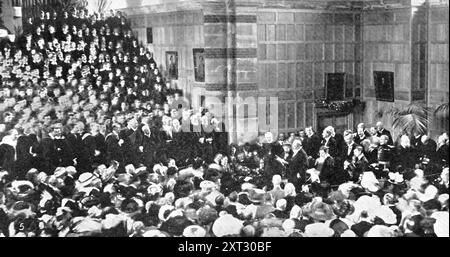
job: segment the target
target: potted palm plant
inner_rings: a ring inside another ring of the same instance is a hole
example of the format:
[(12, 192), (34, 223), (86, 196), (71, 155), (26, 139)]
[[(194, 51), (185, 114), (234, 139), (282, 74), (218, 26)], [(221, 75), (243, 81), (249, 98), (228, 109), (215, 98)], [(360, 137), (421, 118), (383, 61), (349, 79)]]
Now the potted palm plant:
[(392, 127), (394, 131), (394, 135), (401, 135), (405, 134), (409, 135), (420, 134), (427, 134), (428, 128), (430, 121), (430, 113), (427, 107), (417, 104), (412, 103), (404, 107), (394, 107), (386, 111), (385, 114), (390, 116), (392, 119)]

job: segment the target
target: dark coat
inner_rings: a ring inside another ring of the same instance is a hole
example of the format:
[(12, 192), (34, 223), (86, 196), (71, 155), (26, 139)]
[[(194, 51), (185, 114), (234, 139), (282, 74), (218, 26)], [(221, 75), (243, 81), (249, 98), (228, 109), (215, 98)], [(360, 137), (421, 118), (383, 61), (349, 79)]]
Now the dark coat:
[(100, 155), (94, 157), (94, 163), (101, 165), (102, 164), (106, 164), (106, 144), (105, 137), (101, 134), (100, 133), (94, 136), (96, 150), (100, 152)]
[(83, 135), (70, 133), (66, 135), (66, 137), (73, 149), (75, 158), (79, 158), (81, 154), (83, 148), (82, 145), (82, 136)]
[(399, 147), (394, 150), (396, 150), (394, 154), (395, 158), (393, 160), (395, 166), (401, 165), (404, 168), (414, 168), (416, 163), (418, 163), (418, 154), (415, 148), (411, 147), (405, 148), (401, 146), (399, 146)]
[(381, 145), (378, 147), (378, 151), (377, 158), (378, 162), (383, 162), (390, 163), (392, 160), (394, 152), (392, 148), (388, 145)]
[(344, 161), (348, 161), (351, 162), (353, 158), (354, 154), (353, 153), (354, 150), (357, 146), (357, 144), (355, 143), (351, 145), (351, 148), (349, 152), (349, 147), (346, 143), (342, 148), (341, 157), (342, 164)]
[(95, 156), (96, 144), (95, 138), (91, 135), (87, 133), (87, 134), (83, 135), (82, 142), (82, 151), (80, 155), (79, 159), (77, 159), (77, 165), (81, 172), (92, 172), (94, 161)]
[(437, 160), (439, 164), (444, 165), (449, 164), (449, 146), (445, 144), (438, 148), (436, 155), (437, 155)]
[[(292, 157), (289, 163), (287, 174), (288, 179), (293, 182), (296, 183), (296, 182), (303, 183), (306, 181), (307, 159), (308, 157), (306, 153), (302, 148), (296, 155)], [(298, 179), (296, 174), (300, 174), (300, 178)]]
[(429, 140), (426, 144), (422, 144), (418, 149), (420, 154), (419, 153), (419, 157), (426, 157), (433, 161), (435, 161), (437, 156), (436, 151), (437, 153), (437, 145), (435, 141), (431, 139), (429, 139)]
[(354, 140), (354, 141), (357, 145), (361, 145), (361, 143), (365, 140), (370, 140), (371, 137), (369, 133), (368, 135), (368, 132), (365, 132), (363, 136), (361, 138), (359, 135), (355, 135)]
[(331, 137), (330, 137), (328, 141), (328, 143), (324, 138), (322, 141), (322, 146), (325, 146), (329, 148), (329, 153), (333, 158), (338, 156), (339, 155), (337, 142), (335, 138)]
[(389, 131), (385, 129), (382, 129), (384, 130), (380, 132), (380, 131), (377, 132), (377, 136), (380, 137), (384, 135), (386, 135), (388, 138), (388, 140), (387, 144), (389, 145), (393, 145), (393, 139), (391, 134), (390, 131)]
[(15, 169), (14, 170), (15, 156), (15, 151), (14, 147), (6, 144), (1, 144), (0, 147), (0, 167), (5, 170), (11, 173), (14, 173)]
[(65, 167), (73, 165), (73, 161), (74, 157), (73, 150), (68, 140), (64, 137), (58, 139), (46, 138), (42, 140), (42, 156), (47, 165), (46, 166), (46, 170), (44, 171), (48, 174), (53, 174), (54, 170), (58, 167)]
[(18, 138), (17, 142), (16, 151), (17, 156), (16, 167), (16, 171), (17, 171), (20, 178), (22, 179), (26, 178), (24, 176), (32, 167), (33, 169), (33, 158), (34, 158), (31, 152), (32, 147), (36, 145), (37, 143), (37, 139), (36, 135), (23, 135)]
[(108, 164), (113, 160), (118, 162), (121, 163), (123, 162), (123, 157), (122, 150), (119, 144), (119, 142), (120, 138), (114, 134), (110, 133), (112, 134), (107, 135), (106, 140), (105, 138), (106, 148), (106, 161)]
[(362, 174), (367, 171), (368, 171), (369, 167), (369, 163), (366, 157), (364, 155), (363, 157), (359, 159), (355, 157), (351, 164), (349, 166), (349, 179), (354, 182), (358, 182), (361, 174)]
[(141, 157), (141, 161), (148, 169), (152, 169), (155, 159), (156, 148), (158, 143), (158, 139), (154, 133), (150, 133), (152, 134), (149, 136), (144, 135), (142, 139), (143, 152)]
[(312, 156), (313, 158), (317, 158), (319, 154), (319, 150), (321, 145), (321, 139), (318, 135), (314, 133), (311, 137), (306, 137), (303, 144), (305, 146), (303, 147), (308, 156)]
[(338, 182), (338, 176), (337, 172), (335, 168), (335, 162), (334, 158), (330, 156), (331, 157), (326, 158), (324, 162), (320, 164), (321, 163), (317, 164), (316, 169), (320, 171), (320, 173), (319, 177), (322, 183), (323, 182), (327, 182), (332, 185), (336, 185)]

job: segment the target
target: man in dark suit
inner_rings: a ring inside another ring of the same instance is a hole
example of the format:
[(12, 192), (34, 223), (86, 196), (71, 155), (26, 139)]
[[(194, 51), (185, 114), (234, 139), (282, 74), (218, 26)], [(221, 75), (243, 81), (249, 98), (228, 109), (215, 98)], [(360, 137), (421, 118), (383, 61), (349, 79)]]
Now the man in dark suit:
[(120, 132), (119, 137), (124, 142), (121, 146), (122, 151), (124, 155), (124, 165), (132, 164), (137, 166), (138, 158), (138, 149), (140, 145), (141, 139), (142, 139), (141, 134), (138, 130), (139, 125), (136, 119), (132, 118), (134, 119), (129, 120), (127, 128)]
[(412, 147), (413, 147), (417, 150), (419, 150), (422, 146), (422, 139), (421, 141), (423, 134), (417, 133), (419, 132), (414, 132), (414, 134), (412, 138), (411, 137), (411, 142), (410, 142)]
[(307, 154), (309, 156), (313, 157), (314, 159), (318, 157), (319, 155), (319, 151), (321, 144), (321, 138), (314, 131), (312, 127), (309, 127), (305, 129), (306, 138), (305, 139), (304, 146), (304, 150)]
[(351, 181), (355, 182), (355, 183), (359, 181), (360, 177), (364, 172), (368, 171), (369, 165), (369, 163), (363, 152), (364, 150), (362, 146), (357, 146), (354, 148), (353, 155), (353, 159), (350, 163), (350, 161), (346, 161), (344, 165), (349, 174), (349, 177)]
[(378, 153), (377, 155), (378, 159), (378, 163), (381, 164), (385, 166), (385, 168), (389, 168), (392, 161), (393, 153), (393, 147), (387, 144), (389, 139), (387, 135), (382, 135), (380, 138), (380, 145), (378, 149)]
[(51, 131), (49, 134), (49, 138), (44, 138), (42, 141), (42, 152), (43, 158), (47, 163), (45, 172), (48, 174), (53, 174), (54, 170), (58, 167), (65, 167), (70, 166), (74, 164), (74, 157), (73, 150), (69, 142), (62, 134), (62, 124), (56, 124), (51, 127)]
[(354, 141), (357, 145), (361, 145), (361, 141), (362, 142), (371, 138), (371, 137), (370, 133), (366, 130), (364, 123), (360, 123), (357, 128), (357, 132), (354, 137)]
[(113, 124), (112, 127), (112, 132), (106, 136), (106, 160), (108, 164), (112, 162), (112, 161), (116, 161), (120, 163), (123, 163), (123, 156), (121, 146), (123, 143), (119, 137), (119, 135), (121, 127), (119, 124)]
[(34, 157), (32, 151), (32, 147), (38, 143), (36, 135), (35, 135), (33, 130), (30, 126), (29, 128), (25, 128), (23, 134), (19, 136), (17, 141), (16, 152), (17, 156), (16, 167), (16, 171), (19, 179), (25, 179), (25, 175), (33, 166), (33, 159)]
[(428, 136), (424, 135), (423, 137), (422, 135), (421, 142), (422, 144), (418, 150), (419, 150), (419, 157), (428, 159), (431, 161), (436, 161), (437, 153), (437, 143), (432, 139)]
[(377, 136), (380, 137), (383, 135), (386, 135), (388, 137), (388, 141), (387, 144), (389, 145), (393, 145), (393, 141), (392, 136), (390, 132), (384, 128), (384, 126), (382, 122), (377, 122), (376, 126), (377, 132)]
[(73, 127), (70, 132), (71, 133), (66, 134), (66, 137), (72, 147), (74, 154), (74, 158), (79, 158), (81, 154), (82, 150), (82, 134), (84, 130), (84, 123), (80, 122), (79, 122), (72, 126)]
[(338, 155), (338, 150), (337, 143), (333, 136), (333, 132), (332, 127), (326, 127), (328, 128), (324, 129), (322, 136), (323, 138), (321, 146), (324, 146), (329, 149), (328, 150), (331, 157), (336, 158)]
[(291, 143), (288, 141), (284, 141), (282, 145), (283, 147), (283, 151), (284, 151), (281, 157), (283, 159), (287, 162), (291, 162), (290, 161), (292, 157)]
[(156, 146), (158, 143), (158, 139), (155, 134), (156, 133), (153, 133), (148, 125), (144, 125), (142, 128), (143, 135), (142, 140), (142, 154), (141, 161), (149, 170), (153, 167), (155, 155)]
[(288, 168), (287, 176), (290, 182), (291, 181), (297, 188), (297, 184), (302, 184), (306, 181), (307, 159), (308, 158), (306, 153), (303, 149), (303, 146), (301, 140), (295, 140), (292, 144), (292, 152), (293, 150), (292, 156), (289, 163)]
[(354, 136), (353, 134), (349, 134), (345, 136), (344, 141), (345, 139), (345, 145), (344, 143), (343, 148), (341, 154), (341, 158), (342, 164), (344, 161), (348, 161), (351, 162), (353, 157), (353, 152), (357, 145), (356, 144), (354, 141)]

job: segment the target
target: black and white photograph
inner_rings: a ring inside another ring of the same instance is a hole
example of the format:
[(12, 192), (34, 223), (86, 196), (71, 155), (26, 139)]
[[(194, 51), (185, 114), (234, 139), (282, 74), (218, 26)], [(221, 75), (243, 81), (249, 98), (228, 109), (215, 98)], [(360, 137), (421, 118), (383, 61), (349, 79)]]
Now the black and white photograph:
[[(60, 237), (169, 238), (181, 244), (160, 247), (181, 254), (248, 253), (274, 256), (280, 250), (296, 251), (298, 238), (326, 238), (339, 242), (341, 237), (359, 238), (376, 237), (449, 237), (449, 0), (216, 0), (80, 1), (0, 0), (0, 239), (18, 237)], [(192, 238), (224, 240), (225, 245), (195, 244)], [(278, 245), (274, 238), (290, 240), (286, 247)], [(241, 243), (227, 245), (237, 238)]]

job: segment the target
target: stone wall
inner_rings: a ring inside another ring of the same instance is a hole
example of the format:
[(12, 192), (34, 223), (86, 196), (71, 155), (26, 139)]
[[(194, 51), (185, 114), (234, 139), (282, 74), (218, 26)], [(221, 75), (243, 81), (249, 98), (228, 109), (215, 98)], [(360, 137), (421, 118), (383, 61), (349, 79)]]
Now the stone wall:
[[(371, 125), (384, 116), (386, 125), (390, 126), (388, 118), (390, 118), (383, 114), (393, 106), (406, 105), (411, 101), (411, 87), (413, 80), (417, 88), (423, 88), (424, 84), (419, 82), (419, 76), (411, 77), (411, 66), (412, 58), (411, 50), (412, 44), (411, 37), (412, 21), (411, 8), (404, 8), (393, 10), (382, 10), (382, 9), (365, 12), (363, 17), (364, 69), (364, 99), (367, 103), (365, 119)], [(375, 96), (374, 71), (386, 71), (395, 73), (394, 82), (394, 91), (395, 103), (376, 101)], [(419, 50), (424, 52), (423, 45), (418, 44), (414, 46)], [(419, 55), (418, 53), (415, 59), (416, 65), (413, 67), (418, 67)], [(419, 33), (424, 37), (425, 33)], [(423, 58), (423, 53), (419, 58)], [(420, 41), (419, 37), (416, 42)]]
[[(429, 55), (427, 67), (428, 67), (428, 91), (427, 95), (428, 104), (433, 112), (439, 105), (449, 102), (449, 10), (448, 5), (443, 7), (435, 6), (430, 8), (429, 13), (429, 36), (428, 43)], [(436, 135), (445, 131), (449, 132), (449, 127), (448, 120), (443, 120), (435, 117), (430, 127), (432, 135)]]
[[(204, 37), (203, 14), (201, 10), (184, 10), (180, 11), (172, 11), (156, 13), (150, 15), (142, 14), (130, 16), (132, 28), (142, 44), (147, 45), (153, 53), (159, 67), (163, 74), (167, 75), (166, 54), (167, 51), (175, 51), (178, 55), (178, 79), (172, 81), (172, 86), (183, 90), (187, 94), (187, 98), (191, 99), (192, 95), (197, 95), (195, 88), (200, 87), (204, 87), (204, 83), (195, 81), (194, 70), (193, 49), (198, 48), (204, 48)], [(147, 37), (148, 29), (151, 29), (153, 35), (151, 44)], [(198, 104), (197, 102), (192, 104)]]
[[(331, 7), (333, 1), (302, 1), (236, 0), (226, 1), (218, 0), (204, 1), (174, 0), (166, 1), (141, 1), (141, 6), (132, 5), (124, 9), (132, 21), (133, 27), (143, 42), (147, 40), (147, 27), (153, 27), (153, 44), (149, 45), (162, 69), (166, 70), (165, 51), (178, 51), (180, 80), (174, 82), (178, 87), (189, 93), (188, 97), (195, 107), (202, 105), (210, 107), (217, 103), (225, 103), (226, 97), (254, 97), (278, 97), (278, 103), (272, 111), (266, 115), (267, 120), (271, 117), (278, 118), (275, 132), (290, 132), (309, 126), (318, 128), (328, 124), (339, 126), (339, 130), (352, 129), (361, 121), (371, 125), (381, 119), (390, 128), (390, 118), (383, 114), (388, 108), (403, 106), (413, 102), (434, 108), (448, 100), (448, 5), (425, 5), (421, 2), (415, 5), (407, 1), (391, 1), (389, 6), (378, 6), (378, 2), (374, 0), (374, 8), (362, 8), (371, 1), (352, 9), (348, 5)], [(325, 73), (343, 72), (347, 74), (346, 99), (359, 98), (367, 103), (365, 112), (333, 117), (333, 113), (316, 107), (316, 100), (325, 99)], [(227, 106), (220, 116), (230, 123), (232, 142), (250, 141), (265, 130), (256, 110), (249, 109), (239, 113), (239, 108)], [(395, 73), (395, 103), (376, 101), (373, 71), (390, 71)], [(195, 82), (193, 66), (193, 48), (204, 48), (206, 74), (204, 83)], [(449, 126), (434, 118), (430, 128), (432, 134), (440, 133)]]
[[(447, 102), (449, 98), (448, 83), (448, 6), (435, 6), (421, 5), (389, 10), (376, 10), (364, 12), (363, 26), (364, 36), (364, 71), (363, 75), (364, 83), (364, 99), (367, 104), (365, 115), (365, 120), (372, 124), (381, 118), (387, 126), (391, 126), (391, 117), (384, 114), (392, 107), (401, 107), (413, 103), (420, 104), (430, 109), (430, 134), (434, 136), (448, 130), (448, 125), (433, 116), (433, 112), (437, 106)], [(373, 71), (390, 71), (395, 73), (394, 83), (395, 87), (395, 103), (379, 101), (375, 100), (375, 88), (373, 80)]]
[[(360, 97), (362, 85), (361, 74), (362, 67), (361, 16), (360, 12), (342, 12), (305, 10), (259, 9), (258, 14), (258, 60), (259, 90), (261, 95), (277, 95), (280, 101), (279, 110), (279, 129), (283, 132), (294, 131), (307, 126), (317, 127), (317, 111), (315, 107), (315, 100), (325, 99), (325, 73), (345, 72), (347, 75), (346, 98)], [(347, 125), (351, 128), (352, 124)]]

